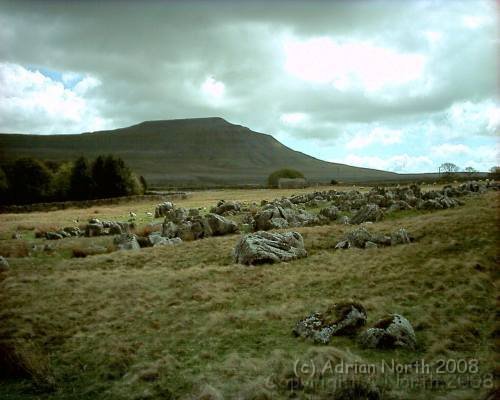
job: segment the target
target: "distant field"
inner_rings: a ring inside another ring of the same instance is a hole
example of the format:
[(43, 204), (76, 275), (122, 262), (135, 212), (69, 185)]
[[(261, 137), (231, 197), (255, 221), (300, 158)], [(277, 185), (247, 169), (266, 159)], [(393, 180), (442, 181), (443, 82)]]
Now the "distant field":
[[(417, 239), (413, 244), (366, 250), (334, 250), (334, 246), (351, 227), (334, 223), (324, 226), (293, 229), (303, 234), (309, 257), (289, 263), (248, 267), (232, 264), (231, 252), (240, 235), (208, 238), (171, 247), (145, 248), (133, 253), (121, 251), (79, 259), (70, 258), (70, 246), (97, 240), (105, 244), (112, 238), (77, 238), (52, 241), (53, 252), (38, 256), (25, 256), (22, 246), (50, 243), (33, 237), (34, 229), (70, 225), (75, 217), (82, 221), (92, 217), (126, 221), (130, 211), (136, 212), (140, 226), (153, 221), (144, 212), (153, 211), (156, 202), (148, 201), (118, 205), (55, 211), (46, 213), (0, 214), (0, 254), (9, 256), (10, 269), (0, 276), (0, 338), (9, 342), (32, 363), (31, 379), (3, 382), (0, 386), (0, 399), (42, 398), (47, 399), (289, 399), (294, 369), (313, 364), (318, 368), (313, 376), (303, 373), (304, 387), (296, 391), (295, 399), (332, 399), (332, 379), (348, 377), (344, 375), (319, 374), (321, 366), (355, 362), (381, 365), (381, 361), (409, 364), (421, 360), (432, 364), (442, 360), (479, 366), (476, 372), (433, 374), (425, 391), (422, 386), (408, 384), (430, 377), (410, 371), (401, 382), (392, 374), (361, 375), (361, 380), (375, 382), (382, 390), (382, 399), (482, 399), (494, 384), (496, 375), (495, 342), (498, 335), (495, 324), (498, 276), (498, 193), (490, 191), (484, 195), (463, 198), (466, 205), (449, 210), (398, 212), (368, 228), (383, 233), (405, 226)], [(367, 309), (369, 326), (386, 313), (400, 313), (410, 319), (417, 333), (417, 352), (366, 350), (349, 338), (335, 338), (325, 347), (291, 336), (295, 322), (311, 312), (346, 299), (359, 300)], [(175, 202), (182, 207), (210, 207), (220, 199), (259, 202), (309, 190), (232, 190), (193, 192), (189, 198)], [(9, 239), (18, 230), (26, 240)]]

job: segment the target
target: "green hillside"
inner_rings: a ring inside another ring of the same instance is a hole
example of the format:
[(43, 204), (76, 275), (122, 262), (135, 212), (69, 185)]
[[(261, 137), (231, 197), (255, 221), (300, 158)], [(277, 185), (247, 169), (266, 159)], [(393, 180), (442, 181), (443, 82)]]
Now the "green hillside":
[(300, 170), (309, 180), (327, 182), (332, 179), (348, 181), (397, 180), (401, 175), (389, 172), (354, 167), (342, 164), (326, 162), (288, 148), (269, 135), (255, 132), (243, 126), (232, 124), (221, 118), (201, 118), (163, 121), (149, 121), (125, 128), (80, 134), (60, 135), (0, 134), (0, 162), (5, 163), (22, 156), (31, 156), (48, 160), (70, 160), (82, 155), (93, 157), (99, 154), (112, 153), (121, 157), (130, 165), (135, 172), (146, 177), (149, 182), (155, 185), (174, 184), (257, 184), (264, 183), (268, 175), (273, 171), (280, 168), (292, 168)]

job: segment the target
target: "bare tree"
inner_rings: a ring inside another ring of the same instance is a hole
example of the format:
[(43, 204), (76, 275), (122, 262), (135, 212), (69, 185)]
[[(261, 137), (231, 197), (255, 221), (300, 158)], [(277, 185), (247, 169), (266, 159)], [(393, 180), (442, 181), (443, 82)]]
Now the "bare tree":
[(470, 177), (474, 176), (478, 171), (474, 168), (469, 166), (464, 169), (464, 172)]
[(446, 162), (448, 163), (444, 163), (439, 166), (439, 173), (451, 174), (455, 173), (459, 171), (459, 167), (456, 165), (452, 163)]

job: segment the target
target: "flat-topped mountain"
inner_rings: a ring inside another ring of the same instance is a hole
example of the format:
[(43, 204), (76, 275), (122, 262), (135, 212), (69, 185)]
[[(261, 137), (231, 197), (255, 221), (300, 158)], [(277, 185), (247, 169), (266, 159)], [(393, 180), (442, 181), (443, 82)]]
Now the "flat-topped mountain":
[(286, 147), (270, 135), (254, 132), (243, 126), (232, 124), (221, 118), (197, 118), (172, 120), (148, 121), (128, 127), (112, 130), (65, 135), (0, 134), (0, 159), (2, 163), (24, 156), (31, 156), (47, 160), (71, 160), (81, 155), (92, 158), (100, 154), (112, 153), (123, 158), (137, 174), (142, 175), (153, 185), (172, 184), (176, 185), (245, 184), (264, 183), (269, 174), (279, 168), (293, 168), (299, 170), (311, 181), (328, 182), (332, 179), (350, 181), (397, 180), (401, 175), (389, 172), (356, 167), (323, 161)]

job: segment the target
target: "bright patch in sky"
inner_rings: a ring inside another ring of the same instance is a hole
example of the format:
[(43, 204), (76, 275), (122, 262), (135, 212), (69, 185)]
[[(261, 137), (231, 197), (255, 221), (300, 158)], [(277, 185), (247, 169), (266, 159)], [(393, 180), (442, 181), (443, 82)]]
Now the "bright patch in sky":
[(371, 132), (365, 133), (357, 133), (347, 142), (346, 146), (348, 149), (352, 149), (363, 148), (373, 144), (384, 145), (390, 145), (395, 144), (401, 142), (402, 132), (401, 130), (389, 129), (388, 128), (376, 127)]
[(298, 113), (286, 113), (281, 115), (280, 119), (284, 124), (289, 125), (295, 125), (303, 122), (307, 120), (308, 118), (307, 114), (296, 112)]
[(286, 56), (285, 69), (290, 75), (303, 80), (315, 83), (331, 84), (341, 91), (360, 85), (365, 91), (377, 91), (386, 86), (396, 86), (419, 79), (424, 73), (426, 60), (423, 55), (415, 53), (401, 53), (392, 49), (378, 46), (368, 41), (343, 41), (335, 40), (329, 37), (318, 37), (304, 40), (293, 39), (285, 41), (284, 48)]
[(429, 157), (425, 156), (411, 156), (405, 153), (406, 154), (396, 155), (386, 158), (375, 156), (359, 156), (350, 154), (345, 157), (342, 162), (350, 165), (366, 167), (377, 169), (389, 170), (397, 172), (406, 171), (416, 171), (429, 170), (433, 163)]
[(207, 77), (200, 87), (202, 91), (209, 99), (214, 100), (218, 100), (222, 99), (225, 93), (225, 86), (223, 82), (217, 80), (212, 77)]

